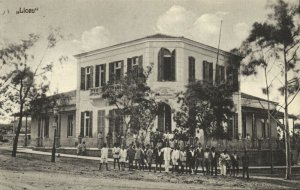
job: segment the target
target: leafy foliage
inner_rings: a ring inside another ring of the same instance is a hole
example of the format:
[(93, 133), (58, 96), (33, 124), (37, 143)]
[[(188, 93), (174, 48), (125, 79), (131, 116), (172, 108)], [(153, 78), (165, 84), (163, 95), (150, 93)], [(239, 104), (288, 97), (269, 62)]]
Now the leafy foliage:
[(0, 105), (3, 112), (14, 111), (7, 106), (13, 105), (18, 108), (19, 120), (19, 124), (16, 132), (16, 136), (14, 142), (12, 156), (16, 156), (17, 145), (23, 116), (24, 116), (24, 111), (28, 111), (32, 107), (31, 103), (37, 101), (41, 98), (45, 98), (46, 93), (49, 89), (49, 82), (46, 73), (51, 72), (53, 67), (52, 63), (48, 64), (43, 61), (47, 50), (54, 47), (56, 43), (61, 37), (58, 29), (52, 28), (48, 36), (44, 54), (42, 54), (40, 60), (35, 60), (36, 55), (33, 54), (31, 50), (36, 47), (37, 43), (43, 39), (38, 35), (34, 34), (30, 34), (27, 39), (20, 41), (22, 42), (8, 44), (8, 45), (0, 50), (0, 68), (6, 72), (1, 72), (0, 83), (0, 93), (5, 102)]
[(138, 72), (134, 71), (130, 71), (127, 75), (123, 77), (118, 81), (109, 81), (102, 89), (103, 93), (102, 97), (107, 100), (110, 105), (114, 105), (117, 111), (117, 114), (122, 117), (122, 121), (125, 126), (125, 137), (129, 131), (130, 132), (135, 133), (141, 129), (145, 130), (147, 132), (153, 121), (157, 113), (158, 106), (155, 100), (156, 94), (152, 92), (150, 88), (147, 84), (147, 80), (152, 70), (153, 65), (146, 67), (146, 71), (141, 67), (138, 68)]
[(204, 83), (201, 81), (197, 81), (188, 85), (186, 92), (178, 94), (178, 101), (181, 105), (180, 110), (175, 113), (174, 119), (176, 122), (178, 128), (192, 138), (195, 134), (195, 129), (199, 128), (204, 130), (204, 135), (217, 138), (224, 138), (227, 136), (223, 126), (221, 122), (226, 122), (228, 116), (232, 114), (233, 103), (232, 98), (232, 90), (227, 84), (223, 84), (217, 85), (208, 83)]

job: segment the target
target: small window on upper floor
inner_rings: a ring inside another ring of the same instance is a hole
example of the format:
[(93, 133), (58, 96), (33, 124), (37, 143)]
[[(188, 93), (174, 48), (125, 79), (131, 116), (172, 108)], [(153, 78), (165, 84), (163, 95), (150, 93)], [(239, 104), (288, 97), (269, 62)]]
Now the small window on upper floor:
[(213, 83), (213, 63), (211, 62), (203, 61), (203, 82), (212, 83)]
[(96, 70), (95, 83), (95, 87), (100, 87), (104, 86), (104, 85), (106, 81), (106, 64), (102, 64), (100, 65), (96, 65)]
[(173, 50), (172, 52), (165, 48), (161, 48), (158, 54), (158, 81), (175, 81), (176, 79), (176, 50)]
[(188, 81), (191, 82), (195, 82), (195, 58), (191, 56), (189, 57), (188, 58)]
[(123, 76), (124, 72), (124, 61), (122, 60), (123, 61), (118, 61), (109, 63), (109, 81), (113, 81), (116, 82), (120, 80)]
[(90, 90), (88, 89), (93, 88), (93, 66), (89, 66), (87, 67), (81, 67), (81, 78), (80, 89), (83, 90)]

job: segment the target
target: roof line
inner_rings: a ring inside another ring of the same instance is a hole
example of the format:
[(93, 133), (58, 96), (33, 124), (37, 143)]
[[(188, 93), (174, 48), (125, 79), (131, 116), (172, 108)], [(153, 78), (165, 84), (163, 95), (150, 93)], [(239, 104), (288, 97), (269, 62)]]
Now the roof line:
[[(158, 33), (157, 34), (151, 35), (133, 40), (123, 42), (109, 46), (93, 50), (77, 54), (74, 55), (74, 57), (78, 58), (78, 57), (90, 54), (95, 53), (99, 51), (108, 50), (112, 48), (130, 43), (142, 41), (149, 39), (164, 39), (162, 38), (169, 39), (181, 39), (195, 43), (196, 43), (202, 46), (207, 46), (205, 47), (213, 49), (217, 51), (217, 48), (198, 42), (194, 40), (192, 40), (183, 36), (172, 36), (164, 34)], [(242, 57), (236, 54), (220, 49), (220, 52), (227, 54), (233, 55), (237, 57), (242, 58)]]

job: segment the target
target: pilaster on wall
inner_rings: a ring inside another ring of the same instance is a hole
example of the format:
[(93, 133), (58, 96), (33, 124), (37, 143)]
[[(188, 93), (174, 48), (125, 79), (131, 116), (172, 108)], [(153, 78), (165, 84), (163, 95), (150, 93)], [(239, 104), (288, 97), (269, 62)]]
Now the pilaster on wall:
[(238, 133), (241, 134), (242, 134), (242, 112), (241, 97), (241, 93), (240, 91), (236, 94), (237, 96), (237, 105), (238, 121)]

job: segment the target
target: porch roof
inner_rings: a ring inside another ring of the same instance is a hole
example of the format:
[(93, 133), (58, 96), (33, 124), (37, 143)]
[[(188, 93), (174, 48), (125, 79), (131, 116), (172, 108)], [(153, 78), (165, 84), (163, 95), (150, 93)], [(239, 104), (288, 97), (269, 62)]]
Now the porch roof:
[[(242, 106), (242, 114), (254, 114), (267, 117), (268, 113), (267, 109), (257, 108), (254, 107)], [(278, 119), (283, 119), (284, 117), (284, 113), (277, 110), (270, 110), (273, 116)], [(294, 115), (290, 114), (289, 113), (289, 118), (293, 119), (297, 119), (299, 118)]]

